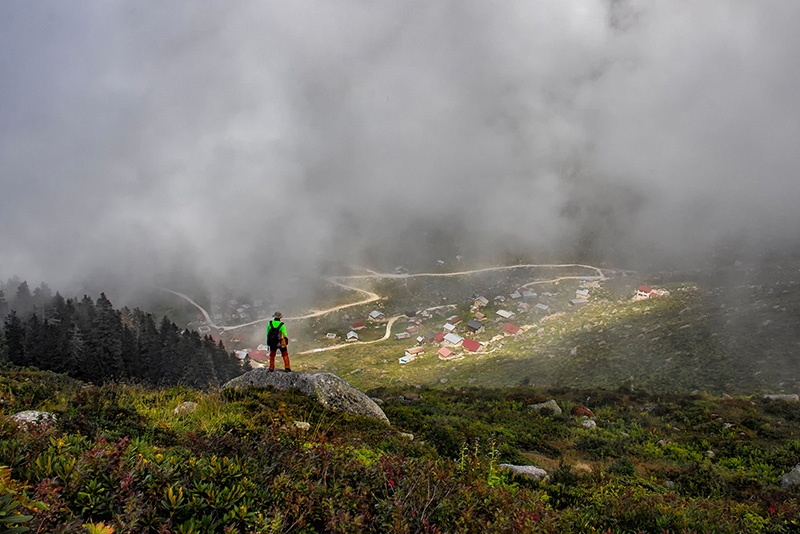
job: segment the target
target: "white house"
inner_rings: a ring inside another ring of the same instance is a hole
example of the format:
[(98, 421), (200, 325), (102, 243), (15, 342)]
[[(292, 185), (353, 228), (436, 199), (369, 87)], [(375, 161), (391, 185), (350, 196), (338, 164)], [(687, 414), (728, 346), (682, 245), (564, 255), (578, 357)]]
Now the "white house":
[(382, 321), (386, 319), (385, 314), (379, 310), (373, 310), (369, 315), (369, 320), (374, 321)]
[(347, 333), (346, 337), (346, 341), (349, 342), (353, 341), (357, 341), (359, 340), (359, 336), (358, 335), (355, 331), (352, 330)]
[(515, 316), (513, 312), (501, 309), (495, 313), (499, 316), (504, 319), (509, 319)]
[(444, 336), (444, 342), (449, 345), (456, 347), (460, 346), (463, 342), (464, 338), (454, 333), (450, 333)]
[(485, 306), (486, 306), (490, 303), (489, 302), (487, 298), (483, 296), (478, 296), (475, 300), (473, 306), (473, 307), (478, 308)]

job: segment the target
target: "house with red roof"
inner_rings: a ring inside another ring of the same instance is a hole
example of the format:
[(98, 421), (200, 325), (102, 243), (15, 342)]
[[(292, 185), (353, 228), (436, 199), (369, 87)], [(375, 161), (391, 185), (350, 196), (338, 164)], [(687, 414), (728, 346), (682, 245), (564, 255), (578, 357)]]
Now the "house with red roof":
[(436, 343), (440, 343), (444, 341), (445, 336), (444, 334), (440, 332), (436, 332), (434, 335), (434, 340)]
[(351, 329), (356, 331), (365, 328), (366, 326), (365, 322), (361, 321), (359, 321), (351, 324)]
[(262, 364), (268, 363), (268, 352), (265, 350), (250, 350), (248, 353), (248, 357), (253, 361)]
[(441, 347), (443, 348), (439, 349), (438, 354), (439, 359), (446, 360), (452, 359), (455, 355), (455, 353), (451, 350), (445, 347)]
[(658, 295), (651, 286), (644, 285), (637, 287), (637, 296), (644, 298), (649, 298)]
[(521, 330), (522, 329), (518, 326), (511, 323), (505, 323), (502, 329), (503, 333), (506, 335), (514, 335), (518, 334)]
[(483, 345), (477, 341), (467, 338), (462, 342), (462, 347), (467, 350), (473, 352), (478, 352), (483, 349)]

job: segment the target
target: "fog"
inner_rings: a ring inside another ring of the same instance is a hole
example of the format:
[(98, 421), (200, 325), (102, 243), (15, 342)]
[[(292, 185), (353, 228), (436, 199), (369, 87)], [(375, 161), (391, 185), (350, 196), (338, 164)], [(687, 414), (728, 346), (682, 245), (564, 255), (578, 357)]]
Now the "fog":
[(798, 67), (800, 3), (788, 1), (691, 0), (664, 2), (618, 0), (243, 2), (33, 2), (10, 0), (0, 6), (0, 280), (13, 275), (56, 288), (79, 284), (178, 285), (186, 280), (243, 287), (292, 289), (291, 281), (320, 272), (324, 265), (422, 265), (455, 256), (500, 258), (512, 251), (532, 257), (591, 260), (627, 268), (703, 264), (722, 243), (750, 253), (798, 238), (800, 187), (800, 71)]

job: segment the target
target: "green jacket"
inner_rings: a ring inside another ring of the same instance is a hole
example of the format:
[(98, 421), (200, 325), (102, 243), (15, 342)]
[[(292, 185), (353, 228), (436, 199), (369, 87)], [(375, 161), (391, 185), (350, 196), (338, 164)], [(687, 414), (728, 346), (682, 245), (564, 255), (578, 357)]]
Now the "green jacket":
[(276, 329), (280, 324), (280, 330), (284, 338), (288, 338), (286, 329), (285, 324), (281, 324), (282, 321), (274, 319), (268, 323), (266, 329), (266, 334), (267, 340), (269, 337), (269, 333), (271, 329)]

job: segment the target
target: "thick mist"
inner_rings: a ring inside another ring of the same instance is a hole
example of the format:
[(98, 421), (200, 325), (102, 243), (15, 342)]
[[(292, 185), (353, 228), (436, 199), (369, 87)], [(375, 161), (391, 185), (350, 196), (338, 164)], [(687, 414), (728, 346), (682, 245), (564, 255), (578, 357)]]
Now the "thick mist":
[(77, 283), (181, 286), (187, 280), (254, 288), (287, 288), (329, 264), (432, 264), (442, 256), (498, 257), (517, 249), (522, 254), (604, 261), (624, 267), (702, 264), (721, 242), (752, 252), (797, 237), (800, 190), (800, 72), (798, 68), (800, 3), (783, 1), (740, 2), (708, 0), (652, 3), (626, 0), (376, 2), (88, 2), (78, 3), (7, 1), (0, 10), (0, 279), (16, 274), (36, 285), (43, 279), (55, 288)]

